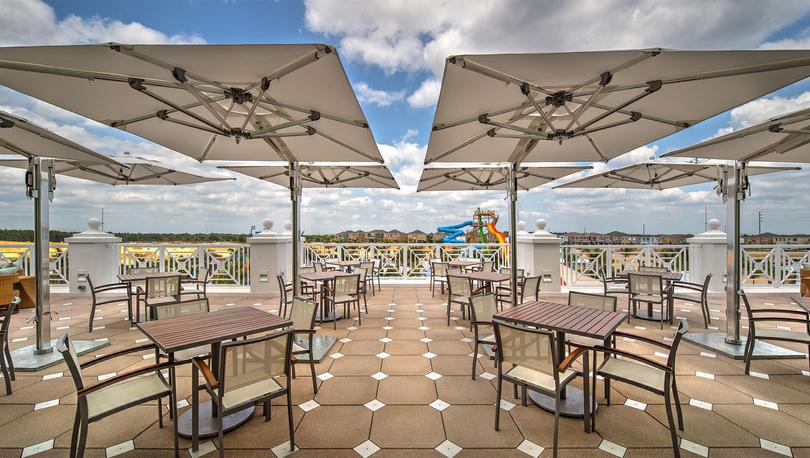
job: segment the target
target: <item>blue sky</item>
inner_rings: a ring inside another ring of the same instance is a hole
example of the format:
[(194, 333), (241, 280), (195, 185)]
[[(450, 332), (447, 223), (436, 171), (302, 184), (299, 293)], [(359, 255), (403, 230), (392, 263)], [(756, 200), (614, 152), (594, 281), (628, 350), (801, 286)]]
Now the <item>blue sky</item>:
[[(380, 148), (401, 183), (411, 184), (418, 176), (430, 129), (443, 60), (449, 54), (481, 52), (532, 52), (661, 47), (684, 49), (810, 48), (810, 6), (807, 2), (786, 0), (777, 7), (766, 2), (739, 0), (659, 2), (640, 0), (570, 1), (550, 0), (543, 9), (526, 0), (464, 2), (460, 0), (368, 2), (359, 0), (201, 1), (95, 1), (0, 0), (0, 46), (99, 42), (326, 43), (336, 45)], [(108, 229), (122, 231), (217, 231), (242, 232), (270, 217), (280, 225), (289, 218), (288, 194), (281, 188), (245, 178), (229, 183), (175, 189), (111, 189), (66, 178), (61, 181), (52, 215), (53, 227), (77, 231), (104, 206)], [(640, 231), (642, 223), (652, 232), (700, 232), (705, 208), (722, 220), (724, 213), (720, 202), (707, 185), (666, 192), (624, 191), (594, 193), (588, 190), (554, 191), (544, 188), (520, 196), (520, 220), (548, 219), (551, 230)], [(507, 214), (502, 193), (415, 194), (409, 189), (398, 192), (372, 191), (306, 191), (303, 229), (309, 233), (382, 227), (426, 230), (463, 221), (480, 205)], [(41, 123), (74, 140), (105, 152), (115, 153), (125, 148), (140, 155), (188, 166), (187, 158), (132, 136), (103, 126), (84, 123), (8, 89), (0, 89), (0, 107)], [(705, 139), (723, 130), (742, 127), (780, 113), (810, 106), (810, 82), (805, 81), (611, 161), (610, 166), (620, 166)], [(784, 232), (808, 231), (810, 199), (781, 177), (754, 178), (755, 194), (745, 205), (744, 230), (754, 231), (757, 211), (765, 213), (765, 230)], [(30, 203), (22, 197), (18, 171), (0, 170), (0, 206), (6, 227), (31, 227)], [(181, 214), (161, 215), (166, 205), (179, 210)], [(810, 175), (803, 171), (792, 178), (806, 181)]]

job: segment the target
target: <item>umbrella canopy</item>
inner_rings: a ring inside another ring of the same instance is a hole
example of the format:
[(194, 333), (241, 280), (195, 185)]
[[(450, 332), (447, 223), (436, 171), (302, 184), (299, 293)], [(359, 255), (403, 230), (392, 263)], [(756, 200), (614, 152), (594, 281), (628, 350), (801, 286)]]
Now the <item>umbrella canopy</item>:
[(112, 159), (73, 142), (19, 117), (0, 110), (0, 154), (13, 154), (23, 156), (27, 158), (40, 157), (64, 159), (76, 161), (86, 164), (94, 164), (114, 166), (121, 165)]
[(570, 53), (467, 55), (448, 57), (425, 162), (519, 162), (604, 161), (693, 125), (724, 111), (802, 79), (810, 75), (810, 51), (678, 51), (651, 49), (638, 50)]
[(805, 109), (773, 118), (765, 122), (684, 148), (664, 155), (668, 156), (706, 158), (728, 160), (735, 160), (744, 162), (755, 161), (810, 163), (810, 109)]
[[(58, 174), (111, 185), (180, 185), (227, 180), (233, 179), (226, 177), (217, 177), (200, 175), (194, 172), (177, 170), (161, 162), (135, 157), (122, 156), (113, 158), (122, 165), (108, 164), (86, 164), (79, 161), (56, 160), (53, 167), (54, 173)], [(5, 166), (19, 168), (28, 168), (28, 161), (16, 159), (0, 158), (0, 166)]]
[[(577, 179), (554, 187), (555, 188), (610, 188), (633, 189), (655, 189), (660, 190), (711, 182), (721, 182), (724, 178), (724, 163), (716, 161), (709, 161), (700, 163), (654, 160), (647, 161), (616, 169), (611, 170)], [(750, 166), (746, 169), (749, 176), (800, 169), (797, 167), (764, 166)]]
[(383, 162), (365, 118), (334, 47), (317, 44), (270, 45), (128, 45), (111, 43), (94, 45), (20, 47), (0, 48), (0, 84), (113, 127), (127, 131), (199, 160), (372, 161)]
[[(504, 166), (493, 165), (472, 167), (447, 167), (446, 163), (441, 166), (436, 165), (423, 169), (417, 192), (431, 191), (486, 190), (506, 190), (508, 182), (508, 169)], [(543, 165), (523, 164), (517, 168), (517, 182), (519, 190), (528, 190), (550, 182), (573, 173), (588, 169), (590, 166), (572, 165)]]
[[(389, 188), (400, 189), (397, 183), (386, 166), (375, 164), (322, 164), (312, 163), (300, 165), (301, 187), (306, 188)], [(220, 168), (236, 172), (285, 187), (290, 189), (290, 177), (291, 171), (288, 164), (280, 165), (220, 166)]]

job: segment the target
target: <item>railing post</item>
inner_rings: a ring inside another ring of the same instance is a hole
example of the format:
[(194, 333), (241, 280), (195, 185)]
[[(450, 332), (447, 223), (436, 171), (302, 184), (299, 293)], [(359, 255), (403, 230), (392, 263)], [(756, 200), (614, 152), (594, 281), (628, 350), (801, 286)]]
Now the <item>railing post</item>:
[(727, 235), (720, 230), (720, 221), (716, 219), (709, 219), (708, 224), (708, 230), (687, 240), (689, 247), (689, 280), (695, 282), (702, 283), (709, 272), (713, 275), (709, 286), (709, 291), (718, 293), (724, 291), (727, 279), (726, 252)]
[(290, 260), (292, 253), (292, 234), (279, 234), (272, 230), (273, 222), (268, 219), (263, 221), (263, 231), (247, 239), (251, 253), (250, 284), (252, 294), (275, 294), (280, 292), (276, 276), (283, 272), (287, 274), (288, 282), (292, 277)]
[(119, 246), (121, 239), (111, 234), (100, 231), (100, 220), (91, 217), (88, 221), (88, 230), (65, 239), (67, 244), (68, 282), (70, 293), (88, 292), (88, 277), (97, 285), (117, 282), (116, 276), (118, 272)]
[(559, 258), (561, 246), (561, 240), (556, 236), (546, 231), (546, 220), (539, 219), (535, 222), (537, 230), (531, 234), (525, 231), (525, 224), (518, 223), (516, 235), (517, 249), (517, 268), (521, 268), (535, 276), (541, 276), (541, 283), (540, 290), (545, 293), (555, 293), (561, 291), (561, 284)]

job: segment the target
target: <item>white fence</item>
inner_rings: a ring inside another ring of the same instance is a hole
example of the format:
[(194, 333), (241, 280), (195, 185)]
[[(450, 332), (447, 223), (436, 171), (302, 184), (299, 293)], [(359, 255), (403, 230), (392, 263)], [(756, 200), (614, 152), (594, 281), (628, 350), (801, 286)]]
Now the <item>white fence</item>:
[[(49, 251), (50, 265), (50, 284), (67, 284), (68, 280), (68, 248), (67, 244), (61, 243), (51, 243)], [(22, 257), (22, 266), (26, 275), (33, 275), (33, 269), (32, 260), (34, 247), (34, 243), (2, 243), (0, 246), (0, 261), (8, 261), (15, 262)]]
[(788, 285), (798, 285), (800, 277), (800, 270), (803, 264), (810, 264), (810, 245), (743, 245), (741, 259), (742, 267), (742, 282), (746, 285), (770, 285), (777, 287)]
[(327, 259), (356, 260), (379, 259), (381, 276), (386, 278), (407, 279), (415, 279), (429, 276), (430, 260), (435, 259), (447, 261), (465, 258), (472, 258), (495, 262), (495, 267), (508, 266), (508, 244), (471, 244), (389, 243), (305, 243), (304, 248), (304, 264), (309, 264)]
[(250, 282), (249, 270), (250, 266), (249, 245), (245, 244), (153, 244), (127, 243), (119, 245), (119, 273), (123, 273), (132, 267), (157, 267), (162, 271), (176, 271), (192, 276), (196, 276), (200, 268), (207, 268), (209, 272), (209, 283), (221, 285), (249, 286)]
[(684, 273), (685, 279), (689, 277), (688, 245), (562, 245), (560, 254), (561, 272), (561, 278), (565, 286), (590, 285), (600, 284), (600, 275), (612, 276), (626, 270), (646, 266), (665, 267), (671, 270)]

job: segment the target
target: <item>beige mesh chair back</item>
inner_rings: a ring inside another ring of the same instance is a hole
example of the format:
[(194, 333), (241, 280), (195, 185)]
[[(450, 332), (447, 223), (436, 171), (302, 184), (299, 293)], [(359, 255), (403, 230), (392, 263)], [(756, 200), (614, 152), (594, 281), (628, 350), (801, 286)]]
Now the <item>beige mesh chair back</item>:
[(361, 276), (357, 274), (352, 275), (341, 275), (335, 277), (335, 296), (353, 296), (358, 294), (359, 287), (359, 283)]
[(148, 273), (158, 273), (160, 268), (156, 267), (133, 267), (129, 269), (129, 273), (133, 274)]
[(359, 275), (359, 282), (360, 284), (364, 284), (366, 280), (366, 278), (368, 274), (368, 269), (367, 269), (363, 267), (356, 267), (353, 271), (353, 273), (355, 273)]
[[(300, 297), (295, 297), (291, 305), (290, 319), (293, 325), (294, 339), (292, 353), (296, 356), (296, 360), (292, 362), (292, 374), (295, 378), (295, 364), (301, 362), (307, 362), (310, 366), (313, 391), (314, 395), (318, 392), (317, 379), (317, 375), (314, 364), (314, 337), (316, 332), (314, 328), (317, 308), (315, 303)], [(307, 355), (307, 361), (303, 361), (298, 355)]]
[(601, 310), (606, 311), (615, 312), (617, 307), (617, 298), (613, 296), (609, 296), (571, 291), (568, 298), (568, 305)]
[(462, 319), (466, 319), (466, 308), (469, 307), (469, 299), (472, 294), (472, 283), (469, 277), (451, 274), (449, 269), (448, 271), (447, 278), (448, 290), (447, 313), (447, 324), (449, 327), (452, 311), (452, 304), (456, 303), (460, 305), (462, 315)]
[(494, 270), (495, 263), (491, 261), (487, 261), (482, 263), (481, 267), (481, 271), (484, 272), (493, 272)]
[(316, 271), (315, 265), (311, 265), (313, 266), (304, 266), (299, 269), (299, 274), (302, 273), (312, 273)]
[[(511, 268), (509, 267), (500, 267), (498, 271), (499, 273), (506, 274), (510, 274), (511, 272)], [(524, 276), (526, 270), (518, 268), (520, 269), (517, 269), (517, 277), (520, 278)]]
[(437, 277), (442, 277), (446, 276), (448, 267), (448, 264), (443, 262), (432, 262), (433, 272), (434, 276)]
[(495, 325), (499, 362), (524, 367), (548, 376), (553, 380), (555, 376), (555, 366), (554, 338), (550, 332), (539, 330), (529, 330), (496, 323)]
[(317, 272), (323, 272), (324, 270), (324, 265), (320, 262), (314, 262), (313, 265), (314, 271)]
[(636, 296), (642, 296), (646, 302), (646, 298), (658, 299), (662, 298), (663, 292), (663, 286), (662, 277), (655, 275), (648, 275), (628, 274), (631, 297)]
[(180, 287), (180, 276), (173, 276), (171, 277), (155, 277), (147, 278), (146, 283), (146, 299), (159, 299), (172, 297), (177, 298), (179, 297)]
[(293, 300), (290, 315), (294, 330), (308, 330), (313, 328), (315, 319), (316, 307), (315, 303), (296, 296)]
[(491, 323), (493, 317), (497, 312), (497, 305), (496, 296), (493, 294), (480, 294), (482, 295), (471, 296), (470, 301), (471, 319), (475, 322), (480, 322), (482, 323), (487, 322)]
[(667, 267), (649, 266), (640, 266), (638, 269), (639, 272), (656, 273), (665, 273), (670, 271)]
[(154, 318), (158, 320), (201, 313), (206, 313), (210, 311), (208, 299), (196, 299), (185, 301), (162, 304), (156, 305)]
[(206, 268), (199, 268), (197, 272), (196, 279), (197, 281), (202, 282), (207, 282), (209, 275), (209, 270)]
[(534, 277), (526, 277), (523, 283), (521, 298), (521, 304), (529, 300), (539, 300), (540, 279), (539, 275)]

